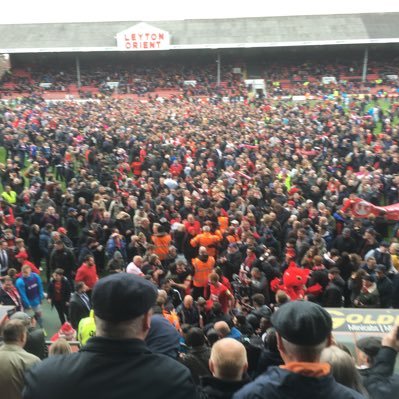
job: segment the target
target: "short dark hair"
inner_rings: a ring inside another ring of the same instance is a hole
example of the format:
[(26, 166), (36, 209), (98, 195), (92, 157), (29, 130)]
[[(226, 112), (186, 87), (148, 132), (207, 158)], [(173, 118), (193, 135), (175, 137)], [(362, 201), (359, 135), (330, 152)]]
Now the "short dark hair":
[(271, 327), (270, 328), (266, 330), (266, 335), (264, 343), (265, 348), (268, 349), (273, 352), (278, 352), (277, 341), (276, 331), (275, 328)]
[(263, 294), (257, 293), (259, 294), (255, 294), (251, 297), (253, 303), (259, 306), (263, 306), (265, 303), (265, 298)]
[(191, 347), (199, 347), (205, 344), (205, 338), (204, 333), (201, 328), (196, 327), (192, 327), (188, 332), (186, 338), (186, 344)]
[(84, 287), (85, 283), (82, 281), (78, 281), (80, 282), (76, 282), (75, 285), (75, 290), (78, 291)]
[(3, 330), (3, 337), (4, 341), (6, 344), (15, 342), (20, 341), (22, 336), (26, 333), (26, 328), (22, 321), (18, 319), (14, 319), (16, 320), (12, 320), (8, 321)]
[(211, 346), (216, 342), (219, 340), (219, 336), (217, 332), (214, 328), (212, 328), (208, 330), (207, 335), (207, 339), (210, 346)]
[(60, 275), (64, 275), (64, 270), (61, 268), (56, 268), (54, 272), (56, 274)]

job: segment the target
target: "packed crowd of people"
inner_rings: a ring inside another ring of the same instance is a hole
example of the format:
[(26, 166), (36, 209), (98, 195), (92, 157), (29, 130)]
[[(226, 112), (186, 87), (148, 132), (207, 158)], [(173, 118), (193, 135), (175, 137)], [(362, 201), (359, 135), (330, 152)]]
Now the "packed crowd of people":
[[(373, 56), (368, 63), (366, 74), (366, 81), (363, 81), (363, 60), (336, 59), (332, 60), (328, 57), (323, 61), (318, 61), (311, 58), (303, 63), (296, 59), (292, 61), (275, 61), (273, 56), (265, 56), (255, 60), (228, 60), (221, 62), (220, 79), (224, 85), (217, 87), (217, 64), (213, 62), (188, 63), (164, 62), (156, 66), (152, 63), (128, 63), (122, 61), (116, 64), (104, 62), (100, 64), (94, 61), (85, 61), (80, 68), (80, 84), (84, 89), (77, 92), (82, 99), (95, 95), (86, 88), (98, 89), (99, 95), (130, 94), (142, 96), (162, 90), (175, 90), (187, 96), (229, 96), (233, 94), (246, 98), (248, 93), (244, 80), (250, 77), (253, 66), (259, 73), (258, 78), (264, 79), (270, 94), (276, 96), (309, 95), (322, 97), (334, 91), (352, 94), (381, 92), (398, 93), (398, 75), (397, 58), (386, 60)], [(11, 72), (5, 74), (0, 81), (0, 92), (6, 97), (12, 93), (29, 93), (51, 91), (61, 91), (69, 94), (71, 87), (76, 87), (78, 79), (76, 65), (58, 64), (49, 60), (46, 64), (21, 64), (20, 69), (24, 72), (22, 76)], [(323, 77), (334, 78), (330, 83), (323, 82)], [(238, 69), (240, 73), (233, 73)]]
[[(309, 61), (301, 63), (296, 60), (282, 64), (278, 62), (266, 62), (262, 66), (265, 72), (264, 77), (271, 89), (271, 92), (277, 95), (302, 95), (309, 94), (322, 97), (334, 90), (344, 93), (356, 94), (361, 93), (370, 93), (371, 90), (383, 91), (388, 91), (391, 93), (397, 93), (398, 85), (398, 72), (397, 59), (385, 60), (374, 57), (367, 63), (366, 81), (363, 81), (363, 64), (362, 60), (331, 61), (327, 60), (316, 62)], [(330, 83), (323, 82), (323, 77), (332, 77), (334, 80)]]
[[(222, 64), (220, 72), (221, 81), (225, 82), (225, 87), (216, 88), (217, 72), (216, 64), (201, 63), (191, 65), (186, 63), (179, 65), (166, 63), (156, 66), (152, 65), (123, 65), (123, 63), (114, 65), (95, 65), (91, 64), (81, 66), (80, 73), (80, 86), (98, 89), (102, 95), (110, 95), (114, 93), (123, 94), (135, 94), (141, 96), (161, 90), (176, 90), (190, 96), (208, 96), (216, 94), (227, 94), (233, 90), (243, 92), (245, 88), (241, 74), (233, 74), (233, 64)], [(0, 82), (0, 91), (6, 95), (14, 91), (22, 93), (26, 92), (31, 93), (41, 91), (62, 91), (68, 93), (71, 86), (77, 86), (77, 72), (75, 66), (55, 66), (49, 65), (30, 65), (23, 68), (25, 74), (21, 77), (10, 72), (5, 74)], [(87, 91), (80, 91), (80, 96), (84, 97)]]
[[(83, 370), (97, 358), (93, 351), (116, 352), (110, 361), (117, 366), (124, 346), (102, 342), (103, 338), (145, 340), (149, 350), (180, 360), (192, 373), (165, 360), (154, 373), (153, 390), (138, 396), (156, 398), (155, 390), (172, 391), (170, 397), (194, 397), (193, 379), (197, 385), (207, 376), (200, 394), (210, 398), (229, 397), (250, 381), (246, 379), (262, 376), (236, 394), (236, 398), (278, 397), (270, 386), (297, 374), (299, 386), (305, 389), (304, 373), (315, 379), (315, 390), (324, 397), (360, 398), (368, 393), (374, 399), (398, 383), (392, 375), (397, 346), (396, 329), (374, 347), (373, 357), (367, 345), (363, 365), (369, 370), (380, 366), (380, 357), (388, 369), (382, 383), (375, 380), (375, 369), (361, 379), (350, 356), (348, 360), (353, 379), (346, 384), (359, 393), (337, 386), (326, 367), (312, 368), (301, 363), (319, 363), (322, 350), (331, 344), (331, 318), (323, 307), (399, 308), (399, 225), (382, 214), (355, 218), (351, 205), (359, 198), (378, 206), (399, 203), (398, 104), (395, 99), (353, 98), (298, 103), (270, 101), (261, 97), (241, 102), (205, 101), (192, 97), (142, 101), (107, 99), (102, 101), (47, 103), (37, 93), (12, 103), (0, 105), (0, 131), (6, 161), (0, 165), (0, 180), (3, 188), (0, 201), (0, 228), (1, 304), (16, 306), (17, 314), (4, 328), (5, 345), (23, 347), (33, 323), (43, 327), (42, 301), (48, 300), (59, 316), (61, 329), (53, 338), (79, 339), (85, 346), (78, 359)], [(24, 398), (69, 397), (79, 378), (66, 360), (53, 359), (50, 364), (45, 360), (28, 378)], [(269, 366), (290, 363), (290, 369), (278, 369), (275, 380), (263, 373)], [(217, 365), (230, 354), (237, 362), (220, 372)], [(29, 367), (47, 355), (41, 345), (36, 358), (24, 356)], [(169, 376), (169, 387), (162, 377), (162, 366), (177, 373)], [(124, 349), (131, 354), (145, 351), (137, 343)], [(64, 380), (49, 377), (49, 373), (65, 369)], [(46, 377), (49, 382), (47, 394), (39, 388)], [(115, 368), (115, 373), (127, 377), (126, 368)], [(299, 372), (291, 362), (300, 362), (305, 371)], [(326, 353), (327, 364), (339, 355)], [(140, 370), (150, 371), (155, 358)], [(52, 351), (69, 351), (65, 345)], [(127, 379), (119, 387), (127, 391)], [(228, 345), (223, 339), (236, 340)], [(301, 320), (314, 317), (310, 323)], [(232, 382), (224, 385), (219, 380)]]

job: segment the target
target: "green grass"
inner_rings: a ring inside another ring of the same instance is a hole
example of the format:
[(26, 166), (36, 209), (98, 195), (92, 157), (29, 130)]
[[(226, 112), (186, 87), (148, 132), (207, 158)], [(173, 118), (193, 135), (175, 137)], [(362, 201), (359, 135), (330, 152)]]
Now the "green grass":
[[(370, 108), (377, 106), (381, 108), (383, 112), (384, 116), (387, 116), (389, 111), (392, 104), (390, 100), (383, 99), (379, 99), (376, 101), (370, 101), (368, 105), (367, 103), (366, 109), (366, 113)], [(376, 126), (373, 131), (374, 135), (380, 134), (382, 131), (382, 122), (377, 122)], [(396, 115), (392, 121), (392, 125), (395, 126), (399, 124), (399, 119)]]

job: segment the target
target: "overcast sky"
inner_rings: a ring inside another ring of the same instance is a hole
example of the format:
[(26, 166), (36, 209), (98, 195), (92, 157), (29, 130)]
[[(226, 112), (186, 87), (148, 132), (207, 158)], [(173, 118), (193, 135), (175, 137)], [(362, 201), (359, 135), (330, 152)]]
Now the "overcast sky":
[(146, 0), (55, 0), (1, 0), (0, 24), (15, 23), (77, 22), (94, 21), (147, 21), (200, 18), (226, 18), (264, 16), (326, 14), (331, 14), (399, 11), (399, 0), (267, 0)]

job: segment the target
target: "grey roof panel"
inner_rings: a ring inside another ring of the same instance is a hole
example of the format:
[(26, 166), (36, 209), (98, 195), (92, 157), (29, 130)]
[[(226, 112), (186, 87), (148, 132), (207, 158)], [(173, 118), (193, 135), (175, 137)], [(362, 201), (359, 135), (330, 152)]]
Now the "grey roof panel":
[[(253, 44), (278, 45), (283, 43), (314, 44), (321, 42), (338, 41), (352, 42), (361, 41), (365, 42), (382, 39), (391, 39), (399, 41), (399, 13), (384, 13), (382, 14), (361, 14), (339, 15), (272, 17), (200, 20), (153, 21), (147, 23), (170, 33), (172, 48), (196, 47), (218, 45), (229, 47), (233, 47), (238, 44)], [(0, 52), (21, 52), (31, 49), (41, 51), (77, 51), (89, 48), (96, 50), (116, 50), (116, 34), (139, 23), (140, 21), (120, 22), (62, 23), (10, 25), (0, 25)]]

